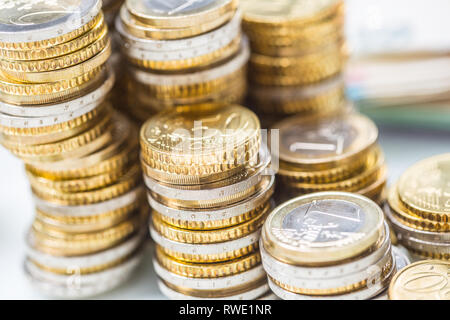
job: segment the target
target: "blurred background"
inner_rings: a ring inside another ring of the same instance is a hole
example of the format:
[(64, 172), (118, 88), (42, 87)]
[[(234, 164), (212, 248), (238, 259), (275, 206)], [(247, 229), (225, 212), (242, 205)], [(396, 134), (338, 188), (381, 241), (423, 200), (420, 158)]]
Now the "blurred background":
[[(351, 58), (348, 65), (346, 76), (349, 96), (361, 111), (374, 119), (380, 127), (380, 142), (386, 154), (390, 172), (390, 181), (396, 180), (403, 170), (417, 161), (429, 156), (450, 151), (450, 20), (448, 16), (450, 9), (450, 1), (446, 0), (347, 0), (347, 18), (346, 28)], [(28, 183), (20, 160), (15, 158), (5, 149), (0, 147), (0, 298), (13, 299), (21, 298), (26, 299), (42, 297), (32, 290), (23, 274), (22, 265), (25, 250), (24, 245), (24, 236), (33, 216), (33, 206)], [(133, 280), (118, 290), (99, 298), (126, 298), (147, 299), (161, 297), (152, 287), (155, 275), (147, 273), (151, 263), (149, 258), (139, 269)]]

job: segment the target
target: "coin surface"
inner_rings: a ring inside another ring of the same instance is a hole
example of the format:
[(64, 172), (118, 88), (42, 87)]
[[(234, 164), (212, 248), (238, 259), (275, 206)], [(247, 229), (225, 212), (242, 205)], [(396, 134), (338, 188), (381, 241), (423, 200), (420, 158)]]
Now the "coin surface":
[(366, 151), (376, 143), (378, 136), (378, 129), (372, 121), (363, 115), (353, 114), (347, 114), (335, 117), (323, 118), (312, 117), (308, 118), (302, 117), (292, 117), (278, 123), (273, 126), (274, 129), (280, 128), (280, 160), (294, 164), (304, 166), (316, 166), (325, 165), (334, 167), (337, 163), (346, 159), (350, 159)]
[(450, 154), (444, 154), (421, 161), (409, 168), (402, 176), (399, 181), (398, 190), (400, 200), (410, 209), (414, 212), (420, 215), (427, 214), (432, 218), (438, 216), (443, 218), (447, 222), (450, 215)]
[(397, 273), (390, 284), (389, 291), (389, 298), (392, 300), (450, 300), (450, 263), (436, 260), (429, 260), (427, 261), (420, 261), (407, 266)]
[(274, 209), (265, 222), (262, 235), (264, 246), (269, 254), (286, 263), (296, 265), (323, 265), (332, 264), (356, 256), (375, 244), (383, 231), (383, 212), (375, 203), (364, 197), (349, 193), (335, 192), (322, 192), (295, 198)]

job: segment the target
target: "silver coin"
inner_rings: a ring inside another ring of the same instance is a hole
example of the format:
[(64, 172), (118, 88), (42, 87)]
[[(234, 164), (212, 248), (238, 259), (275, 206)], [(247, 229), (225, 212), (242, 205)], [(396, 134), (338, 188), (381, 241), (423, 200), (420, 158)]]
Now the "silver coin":
[[(260, 248), (263, 265), (267, 273), (277, 280), (279, 280), (276, 275), (280, 275), (284, 278), (290, 281), (296, 279), (303, 281), (306, 279), (305, 283), (310, 280), (326, 281), (326, 279), (332, 279), (341, 278), (345, 276), (355, 276), (355, 280), (357, 274), (365, 273), (367, 269), (376, 264), (390, 253), (390, 244), (389, 229), (386, 223), (385, 225), (385, 233), (379, 246), (375, 251), (368, 255), (357, 260), (331, 266), (317, 267), (305, 267), (290, 265), (282, 262), (276, 259), (267, 253), (261, 239), (260, 244)], [(333, 287), (342, 287), (348, 284), (343, 284), (341, 285), (336, 285)], [(357, 283), (358, 281), (350, 280), (350, 284)]]
[(269, 287), (267, 283), (259, 287), (250, 290), (246, 292), (224, 297), (217, 297), (211, 298), (197, 297), (180, 293), (170, 288), (162, 281), (158, 279), (157, 283), (159, 288), (162, 293), (170, 299), (175, 300), (253, 300), (257, 298), (269, 290)]
[(192, 72), (183, 74), (169, 74), (171, 75), (150, 73), (137, 68), (131, 67), (132, 72), (131, 73), (135, 80), (143, 84), (158, 86), (180, 86), (197, 84), (212, 81), (226, 76), (235, 72), (245, 66), (250, 56), (250, 50), (247, 38), (243, 36), (241, 43), (241, 48), (237, 56), (226, 62), (217, 66), (209, 68), (208, 70)]
[(65, 206), (48, 202), (33, 195), (33, 199), (36, 206), (39, 210), (52, 215), (69, 216), (78, 217), (93, 216), (120, 209), (140, 200), (143, 190), (141, 186), (140, 186), (119, 197), (102, 202), (93, 204), (76, 206)]
[(217, 255), (230, 252), (234, 252), (255, 244), (259, 241), (260, 235), (260, 230), (259, 230), (241, 238), (229, 241), (211, 244), (192, 244), (177, 242), (164, 237), (158, 232), (154, 228), (150, 222), (150, 235), (155, 242), (162, 247), (172, 251), (184, 254), (199, 255)]
[(44, 281), (68, 287), (79, 286), (80, 288), (84, 286), (94, 286), (97, 284), (112, 281), (116, 278), (129, 273), (137, 267), (142, 258), (142, 251), (140, 251), (124, 262), (117, 266), (102, 271), (89, 274), (78, 274), (79, 269), (71, 270), (72, 274), (70, 275), (57, 274), (41, 269), (28, 259), (25, 262), (25, 268), (28, 274), (30, 274), (33, 278), (40, 279)]
[(10, 43), (29, 42), (40, 41), (54, 38), (78, 29), (98, 15), (101, 9), (101, 0), (60, 0), (56, 1), (52, 0), (0, 0), (0, 42)]
[(411, 260), (407, 252), (407, 250), (398, 246), (392, 246), (392, 254), (396, 262), (397, 271), (401, 270), (402, 269), (408, 265), (411, 264)]
[(265, 273), (261, 264), (247, 271), (234, 275), (216, 278), (193, 278), (181, 276), (171, 272), (161, 266), (156, 259), (153, 259), (153, 264), (156, 274), (165, 281), (176, 286), (198, 290), (212, 290), (227, 289), (255, 282), (265, 277)]
[(138, 248), (138, 247), (142, 242), (147, 231), (143, 228), (142, 230), (123, 242), (116, 246), (103, 251), (83, 256), (75, 256), (71, 257), (51, 255), (40, 251), (35, 247), (35, 241), (32, 231), (27, 234), (26, 252), (27, 257), (41, 265), (52, 268), (67, 270), (77, 270), (95, 267), (101, 265), (112, 263), (129, 255)]
[(115, 80), (114, 73), (108, 70), (108, 79), (97, 88), (91, 92), (81, 97), (61, 103), (41, 106), (34, 106), (30, 107), (14, 105), (6, 103), (0, 101), (0, 112), (7, 115), (20, 117), (23, 118), (53, 118), (65, 114), (70, 114), (86, 106), (93, 106), (93, 109), (105, 100), (106, 96), (112, 88)]
[(280, 300), (280, 298), (273, 293), (273, 292), (269, 290), (267, 293), (257, 298), (256, 300), (267, 300), (271, 301), (276, 300)]
[(399, 238), (399, 242), (401, 243), (406, 247), (417, 251), (436, 254), (450, 255), (450, 242), (432, 242), (407, 236), (402, 236), (404, 237)]

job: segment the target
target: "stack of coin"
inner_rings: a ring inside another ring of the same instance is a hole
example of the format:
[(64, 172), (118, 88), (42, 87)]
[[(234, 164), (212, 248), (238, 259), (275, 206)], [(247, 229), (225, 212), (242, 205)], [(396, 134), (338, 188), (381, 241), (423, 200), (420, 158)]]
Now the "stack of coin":
[(250, 41), (252, 52), (249, 64), (250, 94), (250, 102), (257, 112), (273, 119), (274, 116), (282, 117), (294, 114), (317, 115), (339, 112), (346, 107), (345, 89), (343, 78), (341, 74), (346, 58), (344, 35), (344, 7), (343, 0), (280, 0), (275, 4), (270, 0), (241, 0), (241, 4), (244, 15), (243, 20), (243, 28)]
[(414, 263), (405, 268), (397, 274), (392, 281), (389, 288), (389, 299), (394, 300), (450, 300), (450, 263), (439, 260), (428, 260)]
[(408, 169), (395, 185), (391, 187), (388, 197), (388, 203), (385, 207), (385, 211), (400, 243), (409, 250), (414, 259), (429, 259), (450, 260), (450, 224), (449, 220), (450, 214), (450, 154), (443, 154), (423, 160)]
[(237, 0), (166, 1), (127, 0), (122, 7), (116, 22), (116, 27), (122, 38), (122, 50), (129, 63), (123, 80), (126, 102), (127, 112), (139, 121), (144, 121), (156, 113), (170, 107), (202, 104), (217, 101), (224, 103), (240, 103), (246, 94), (246, 65), (250, 50), (247, 42), (241, 35), (241, 12), (237, 7)]
[(96, 294), (116, 286), (129, 276), (140, 258), (139, 248), (143, 238), (141, 230), (145, 223), (139, 204), (143, 194), (138, 154), (137, 130), (122, 116), (113, 112), (105, 98), (114, 84), (114, 76), (105, 65), (111, 51), (109, 36), (99, 0), (83, 1), (33, 1), (25, 5), (20, 0), (3, 6), (0, 18), (0, 143), (25, 162), (36, 205), (36, 216), (27, 238), (28, 252), (24, 270), (35, 285), (52, 296), (77, 297)]
[(280, 201), (284, 201), (288, 197), (304, 194), (323, 191), (342, 191), (358, 193), (364, 195), (381, 204), (385, 196), (384, 192), (387, 175), (387, 171), (383, 153), (377, 143), (378, 133), (376, 125), (368, 118), (359, 114), (354, 113), (318, 118), (314, 116), (309, 117), (295, 116), (286, 119), (274, 125), (272, 129), (279, 129), (279, 165), (278, 176), (280, 180), (280, 189), (276, 191), (280, 197)]
[(261, 143), (260, 123), (255, 114), (246, 108), (232, 105), (220, 108), (212, 105), (199, 107), (194, 110), (188, 107), (177, 107), (158, 114), (144, 124), (141, 130), (141, 156), (145, 182), (148, 188), (148, 199), (153, 210), (150, 227), (150, 232), (157, 245), (154, 266), (160, 279), (159, 284), (161, 291), (171, 298), (178, 299), (208, 298), (217, 299), (255, 299), (269, 291), (258, 248), (260, 230), (272, 207), (271, 197), (274, 185), (274, 175), (269, 172), (270, 155), (266, 146)]
[(269, 284), (273, 292), (281, 298), (288, 300), (344, 299), (371, 299), (385, 290), (396, 271), (396, 262), (392, 256), (389, 229), (384, 220), (383, 212), (377, 204), (365, 197), (355, 194), (339, 192), (323, 192), (295, 198), (275, 208), (267, 219), (263, 227), (260, 245), (263, 265), (268, 274)]

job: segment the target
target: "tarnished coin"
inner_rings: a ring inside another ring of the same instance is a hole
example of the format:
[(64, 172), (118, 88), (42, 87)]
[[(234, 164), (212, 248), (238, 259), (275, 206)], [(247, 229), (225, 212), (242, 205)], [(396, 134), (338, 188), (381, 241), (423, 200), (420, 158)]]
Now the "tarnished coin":
[(363, 155), (376, 143), (378, 136), (378, 130), (375, 124), (368, 118), (362, 115), (356, 114), (346, 114), (335, 117), (324, 117), (326, 118), (310, 117), (306, 118), (301, 116), (292, 117), (275, 124), (272, 128), (280, 130), (280, 153), (279, 157), (281, 161), (293, 164), (297, 166), (319, 169), (327, 169), (336, 167), (345, 162), (350, 162)]
[(398, 188), (399, 198), (407, 208), (423, 218), (431, 220), (448, 222), (450, 215), (450, 153), (423, 160), (409, 168), (401, 177), (398, 184)]
[(217, 27), (223, 23), (221, 17), (223, 14), (236, 8), (237, 4), (237, 0), (197, 0), (193, 1), (175, 0), (170, 1), (156, 0), (126, 0), (126, 7), (135, 18), (145, 24), (156, 27), (167, 28), (188, 28), (197, 24), (202, 24), (213, 20), (217, 20)]
[(275, 208), (267, 219), (263, 227), (262, 237), (265, 249), (270, 255), (283, 262), (294, 265), (331, 265), (360, 254), (375, 244), (384, 231), (383, 220), (383, 212), (380, 207), (367, 198), (354, 194), (339, 192), (322, 192), (295, 198)]
[[(15, 43), (40, 41), (52, 39), (70, 33), (75, 30), (82, 27), (96, 16), (101, 10), (101, 0), (63, 0), (59, 1), (47, 0), (19, 0), (15, 1), (3, 0), (0, 3), (0, 42)], [(70, 40), (82, 34), (80, 29), (80, 34), (74, 33), (72, 37), (67, 36), (66, 41)]]
[(389, 289), (389, 299), (394, 300), (450, 300), (450, 263), (437, 260), (428, 260), (414, 263), (404, 268), (396, 274), (391, 283)]

